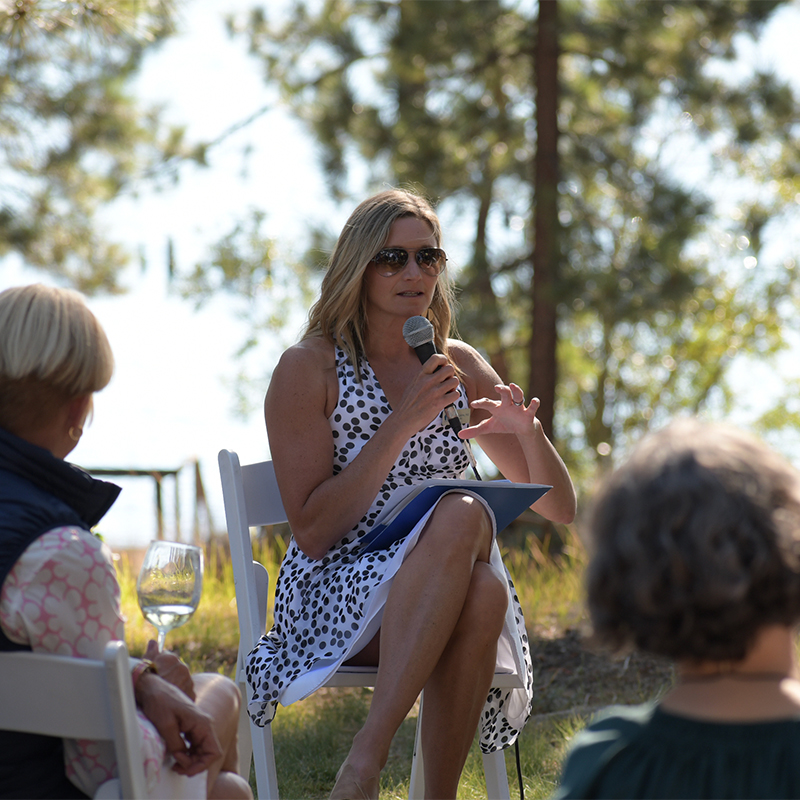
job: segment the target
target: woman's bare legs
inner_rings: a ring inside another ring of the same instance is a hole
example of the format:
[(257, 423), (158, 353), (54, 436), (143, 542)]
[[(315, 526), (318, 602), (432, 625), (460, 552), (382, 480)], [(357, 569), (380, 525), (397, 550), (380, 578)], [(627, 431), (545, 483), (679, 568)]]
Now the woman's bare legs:
[(221, 675), (209, 673), (193, 675), (197, 705), (214, 720), (214, 727), (223, 755), (208, 768), (207, 797), (211, 800), (252, 800), (253, 796), (247, 779), (238, 775), (238, 747), (237, 738), (240, 702), (239, 691), (233, 682)]
[[(483, 700), (487, 695), (494, 664), (494, 652), (508, 601), (504, 582), (488, 564), (491, 551), (491, 524), (481, 503), (466, 495), (451, 495), (442, 499), (420, 539), (395, 577), (384, 610), (380, 635), (380, 665), (371, 707), (365, 725), (355, 737), (347, 762), (362, 782), (378, 774), (386, 762), (392, 738), (424, 686), (426, 690), (424, 736), (432, 750), (430, 767), (443, 777), (441, 782), (431, 777), (433, 785), (457, 783), (466, 753), (473, 738)], [(448, 789), (449, 796), (455, 796), (455, 789)], [(426, 768), (426, 794), (429, 786)]]
[(425, 796), (429, 798), (455, 798), (460, 777), (494, 676), (498, 638), (501, 634), (507, 603), (507, 591), (505, 583), (488, 563), (476, 562), (473, 572), (472, 583), (459, 621), (443, 653), (425, 686), (422, 731)]

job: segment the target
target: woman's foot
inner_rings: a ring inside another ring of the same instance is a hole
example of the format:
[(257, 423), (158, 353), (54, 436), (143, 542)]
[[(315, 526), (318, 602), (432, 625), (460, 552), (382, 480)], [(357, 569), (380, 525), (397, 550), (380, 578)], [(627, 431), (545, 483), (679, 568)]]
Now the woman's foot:
[(336, 782), (328, 800), (377, 800), (379, 789), (379, 775), (374, 776), (361, 780), (353, 767), (346, 760), (336, 775)]

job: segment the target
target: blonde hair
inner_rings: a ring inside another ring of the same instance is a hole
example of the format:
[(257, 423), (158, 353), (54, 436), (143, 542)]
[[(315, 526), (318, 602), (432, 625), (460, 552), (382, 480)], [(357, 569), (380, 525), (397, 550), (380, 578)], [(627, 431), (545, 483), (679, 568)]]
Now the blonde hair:
[[(372, 259), (385, 245), (392, 225), (398, 219), (412, 217), (425, 222), (431, 227), (437, 246), (441, 246), (442, 234), (440, 222), (430, 203), (421, 196), (407, 190), (391, 189), (380, 193), (362, 202), (353, 212), (343, 228), (332, 254), (321, 287), (320, 296), (310, 310), (304, 338), (320, 336), (341, 347), (360, 375), (359, 362), (364, 353), (364, 340), (367, 322), (364, 275)], [(439, 276), (428, 313), (429, 318), (434, 328), (434, 340), (439, 352), (447, 354), (447, 340), (452, 323), (453, 290), (446, 268)]]
[(0, 425), (15, 433), (46, 420), (56, 408), (76, 398), (98, 391), (107, 385), (113, 372), (113, 356), (106, 335), (96, 318), (85, 304), (82, 296), (74, 291), (35, 284), (0, 291)]

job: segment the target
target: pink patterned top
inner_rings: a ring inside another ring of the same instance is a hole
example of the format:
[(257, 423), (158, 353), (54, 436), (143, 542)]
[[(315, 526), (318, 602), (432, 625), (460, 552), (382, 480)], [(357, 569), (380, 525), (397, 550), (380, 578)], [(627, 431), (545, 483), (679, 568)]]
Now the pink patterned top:
[[(45, 652), (76, 657), (102, 659), (105, 646), (111, 640), (124, 639), (124, 621), (120, 607), (120, 593), (110, 549), (94, 535), (78, 527), (70, 526), (53, 529), (37, 538), (22, 554), (5, 580), (0, 595), (0, 626), (8, 638), (17, 643), (29, 645), (34, 652)], [(81, 740), (65, 740), (65, 763), (67, 777), (84, 793), (93, 796), (98, 786), (117, 775), (113, 747), (110, 743)], [(165, 756), (164, 744), (152, 724), (138, 711), (148, 791), (152, 792), (160, 779)]]

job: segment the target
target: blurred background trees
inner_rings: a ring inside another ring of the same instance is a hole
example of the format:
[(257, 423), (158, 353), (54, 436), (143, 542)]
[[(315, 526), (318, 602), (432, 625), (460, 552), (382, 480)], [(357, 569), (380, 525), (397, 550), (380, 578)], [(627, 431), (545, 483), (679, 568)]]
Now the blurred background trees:
[[(288, 0), (263, 5), (227, 22), (232, 35), (250, 51), (316, 142), (331, 195), (346, 209), (386, 184), (418, 187), (436, 202), (445, 223), (446, 247), (464, 255), (451, 263), (460, 289), (459, 333), (485, 353), (504, 380), (515, 380), (543, 400), (542, 414), (578, 480), (587, 481), (645, 429), (683, 411), (725, 416), (732, 408), (731, 367), (749, 359), (766, 359), (784, 349), (796, 325), (799, 178), (797, 100), (789, 87), (745, 57), (769, 18), (785, 4), (779, 0), (710, 0), (702, 2), (540, 0), (401, 0)], [(140, 176), (172, 179), (171, 164), (188, 157), (203, 163), (204, 146), (191, 147), (125, 92), (145, 52), (171, 33), (175, 9), (167, 2), (46, 3), (23, 0), (3, 20), (0, 124), (3, 129), (4, 178), (0, 198), (0, 251), (17, 250), (28, 263), (58, 270), (82, 289), (113, 288), (125, 256), (94, 227), (94, 210), (121, 191), (133, 191)], [(234, 226), (193, 268), (179, 272), (181, 290), (198, 304), (223, 291), (236, 296), (252, 328), (243, 352), (285, 323), (289, 309), (306, 303), (336, 229), (310, 230), (305, 254), (289, 262), (262, 229), (264, 207)], [(800, 421), (792, 401), (777, 398), (762, 420), (774, 429)]]
[(185, 144), (182, 129), (160, 125), (157, 109), (142, 109), (128, 88), (146, 54), (174, 32), (174, 0), (95, 0), (86, 3), (69, 0), (7, 0), (0, 5), (0, 257), (12, 251), (20, 254), (28, 265), (62, 276), (73, 286), (87, 293), (119, 290), (118, 276), (130, 257), (97, 223), (97, 209), (113, 200), (123, 190), (135, 191), (136, 183), (147, 176), (165, 178), (164, 168), (174, 159), (192, 157), (202, 160), (202, 147), (191, 152)]
[(482, 348), (503, 378), (516, 380), (543, 399), (542, 415), (548, 428), (556, 409), (554, 434), (581, 475), (593, 473), (617, 447), (649, 425), (681, 411), (726, 413), (732, 400), (727, 368), (735, 357), (773, 354), (785, 345), (785, 327), (793, 324), (798, 267), (791, 248), (761, 256), (765, 234), (796, 218), (798, 183), (797, 101), (788, 87), (755, 69), (732, 81), (722, 67), (733, 62), (743, 39), (754, 38), (780, 2), (738, 0), (675, 3), (628, 0), (511, 2), (329, 0), (320, 4), (294, 2), (290, 19), (273, 23), (265, 6), (233, 25), (264, 60), (266, 79), (279, 82), (285, 97), (319, 141), (332, 192), (341, 198), (354, 193), (353, 175), (367, 170), (366, 187), (409, 184), (424, 188), (472, 242), (469, 257), (459, 270), (461, 335)]

